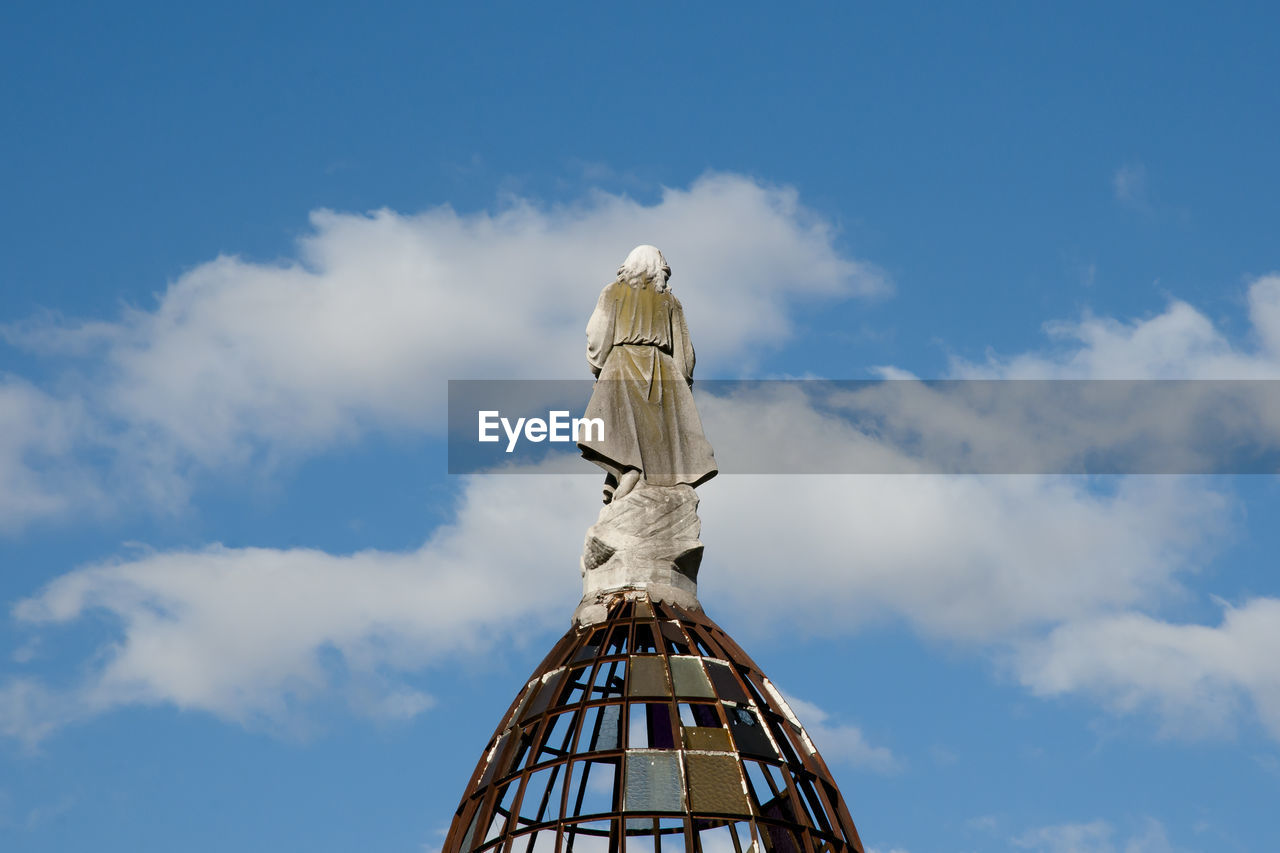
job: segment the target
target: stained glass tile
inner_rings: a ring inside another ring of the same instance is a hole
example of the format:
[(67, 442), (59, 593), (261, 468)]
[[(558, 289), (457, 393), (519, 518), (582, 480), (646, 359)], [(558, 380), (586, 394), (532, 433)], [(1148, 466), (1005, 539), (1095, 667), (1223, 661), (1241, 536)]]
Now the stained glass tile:
[(656, 656), (644, 656), (630, 658), (628, 695), (633, 697), (642, 696), (671, 696), (662, 657)]
[(544, 681), (535, 698), (527, 707), (522, 718), (523, 722), (545, 711), (557, 693), (567, 670), (561, 669), (550, 674)]
[(486, 787), (493, 779), (499, 766), (503, 766), (503, 772), (505, 776), (506, 768), (503, 764), (507, 757), (506, 753), (512, 737), (511, 730), (503, 734), (495, 748), (484, 774), (480, 782), (480, 787)]
[(735, 677), (730, 665), (725, 662), (712, 659), (705, 660), (707, 671), (714, 685), (719, 698), (733, 702), (744, 703), (748, 702), (748, 697), (741, 685)]
[(635, 750), (627, 752), (624, 791), (624, 809), (628, 811), (651, 812), (680, 812), (684, 810), (684, 788), (678, 753), (674, 751)]
[(672, 656), (670, 660), (671, 670), (675, 693), (678, 697), (716, 698), (706, 673), (703, 669), (699, 658), (686, 656)]
[(707, 727), (682, 727), (684, 745), (686, 749), (695, 750), (704, 750), (732, 752), (728, 730), (720, 727), (713, 728)]
[(689, 779), (690, 808), (697, 813), (750, 815), (750, 809), (744, 793), (742, 780), (737, 760), (731, 755), (685, 753)]
[(751, 710), (740, 708), (726, 709), (731, 731), (739, 751), (743, 754), (775, 759), (777, 754), (758, 717)]

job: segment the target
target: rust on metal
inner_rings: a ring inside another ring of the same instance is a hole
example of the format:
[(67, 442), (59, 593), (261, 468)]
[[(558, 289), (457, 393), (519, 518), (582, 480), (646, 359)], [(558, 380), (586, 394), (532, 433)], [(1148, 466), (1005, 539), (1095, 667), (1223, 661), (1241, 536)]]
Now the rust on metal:
[(478, 763), (449, 830), (443, 853), (822, 853), (863, 853), (863, 846), (830, 771), (782, 697), (742, 649), (704, 613), (653, 600), (641, 590), (614, 597), (604, 622), (571, 629), (552, 649), (505, 714)]

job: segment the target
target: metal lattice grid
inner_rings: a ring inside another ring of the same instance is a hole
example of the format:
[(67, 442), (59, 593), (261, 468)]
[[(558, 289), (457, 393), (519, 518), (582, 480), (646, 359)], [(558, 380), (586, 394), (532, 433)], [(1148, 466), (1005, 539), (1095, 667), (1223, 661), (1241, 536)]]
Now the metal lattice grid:
[(480, 760), (452, 823), (443, 853), (759, 853), (862, 853), (863, 848), (852, 820), (826, 764), (779, 692), (731, 638), (703, 613), (652, 601), (640, 591), (616, 596), (604, 623), (570, 630), (553, 648), (508, 710)]

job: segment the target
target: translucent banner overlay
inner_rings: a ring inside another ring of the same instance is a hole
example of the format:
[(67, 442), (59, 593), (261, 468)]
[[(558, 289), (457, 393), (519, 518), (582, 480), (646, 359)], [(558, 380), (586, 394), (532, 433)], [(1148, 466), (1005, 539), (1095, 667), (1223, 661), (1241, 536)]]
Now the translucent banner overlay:
[[(1274, 474), (1280, 472), (1280, 380), (709, 380), (696, 382), (692, 392), (721, 474)], [(590, 380), (450, 380), (448, 392), (448, 469), (450, 474), (499, 473), (593, 473), (601, 469), (581, 458), (577, 440), (637, 431), (643, 442), (671, 439), (643, 424), (663, 421), (670, 389), (633, 387), (610, 397), (644, 401), (590, 423), (582, 422), (596, 384)], [(632, 424), (610, 424), (612, 418), (628, 418)]]

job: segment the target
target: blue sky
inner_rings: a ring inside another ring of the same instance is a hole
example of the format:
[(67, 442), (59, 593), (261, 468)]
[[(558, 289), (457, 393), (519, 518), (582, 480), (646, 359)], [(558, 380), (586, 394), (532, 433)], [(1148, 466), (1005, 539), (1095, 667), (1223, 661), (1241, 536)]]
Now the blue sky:
[[(596, 509), (597, 477), (448, 477), (441, 413), (448, 378), (586, 378), (581, 332), (599, 289), (632, 245), (653, 241), (666, 253), (699, 350), (700, 378), (874, 377), (888, 367), (925, 377), (1270, 378), (1280, 376), (1278, 18), (1271, 4), (886, 5), (492, 6), (223, 4), (208, 7), (12, 3), (0, 11), (0, 251), (0, 651), (0, 846), (7, 850), (435, 850), (480, 750), (509, 699), (563, 629), (577, 599), (577, 550)], [(879, 853), (1264, 851), (1280, 842), (1269, 812), (1280, 791), (1280, 592), (1274, 575), (1274, 478), (722, 477), (703, 487), (703, 605), (793, 698), (836, 774), (865, 842)]]

